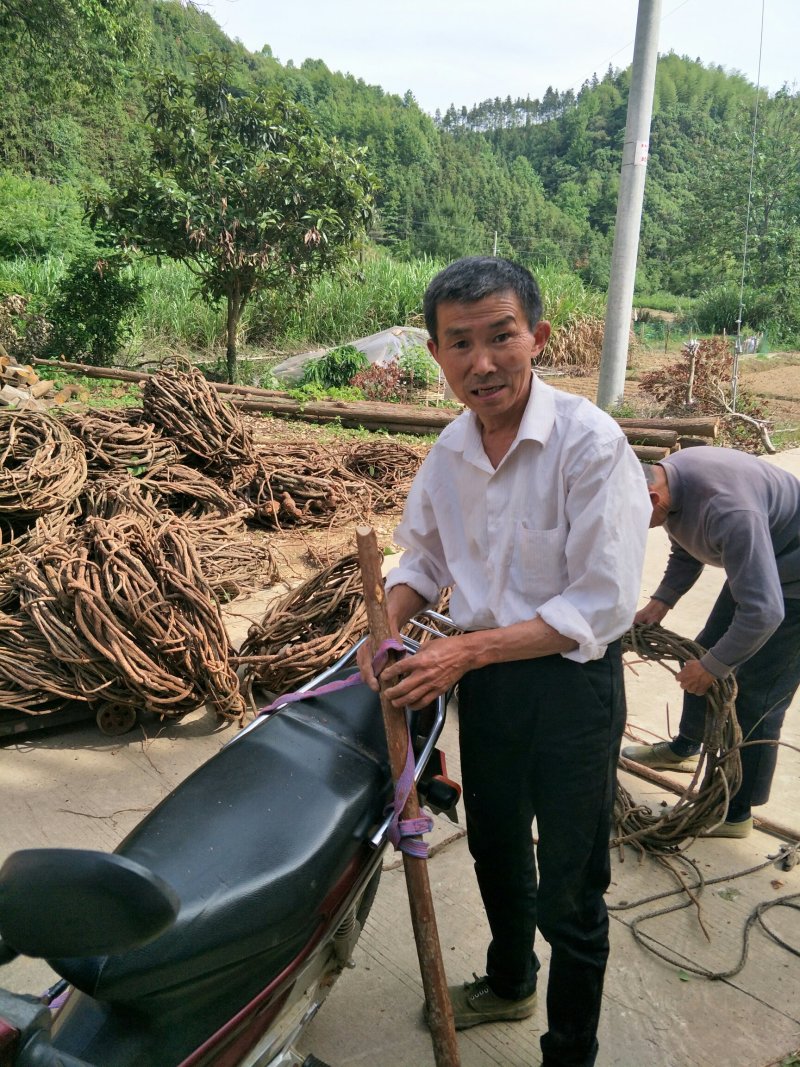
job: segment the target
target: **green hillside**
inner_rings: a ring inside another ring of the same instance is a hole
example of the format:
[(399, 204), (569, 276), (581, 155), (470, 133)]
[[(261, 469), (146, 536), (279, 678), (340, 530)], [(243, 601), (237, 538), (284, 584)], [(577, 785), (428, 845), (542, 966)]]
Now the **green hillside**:
[[(43, 284), (31, 264), (58, 255), (62, 265), (95, 240), (82, 214), (87, 197), (108, 190), (145, 153), (146, 86), (162, 70), (189, 76), (199, 56), (212, 52), (224, 58), (228, 83), (236, 93), (251, 94), (278, 85), (308, 110), (327, 136), (350, 148), (363, 145), (377, 184), (369, 244), (396, 260), (444, 261), (463, 254), (500, 252), (552, 270), (576, 272), (585, 283), (603, 290), (607, 285), (630, 71), (612, 70), (586, 81), (578, 93), (550, 88), (541, 100), (491, 100), (431, 117), (418, 107), (411, 93), (401, 98), (309, 58), (299, 67), (274, 60), (268, 46), (256, 54), (227, 38), (207, 13), (171, 0), (30, 0), (26, 8), (0, 0), (0, 262), (0, 283), (6, 291)], [(670, 53), (659, 60), (637, 286), (638, 293), (669, 306), (698, 300), (718, 328), (735, 326), (746, 226), (745, 318), (752, 328), (769, 328), (772, 340), (795, 341), (800, 333), (800, 97), (787, 91), (759, 100), (755, 165), (749, 173), (756, 89), (744, 77)], [(264, 306), (259, 313), (273, 331), (285, 328), (297, 309)]]

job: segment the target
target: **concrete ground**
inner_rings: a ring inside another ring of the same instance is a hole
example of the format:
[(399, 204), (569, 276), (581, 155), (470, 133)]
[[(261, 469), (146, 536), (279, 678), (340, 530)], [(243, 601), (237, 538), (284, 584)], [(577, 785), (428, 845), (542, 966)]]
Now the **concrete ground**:
[[(712, 981), (695, 975), (693, 968), (722, 973), (738, 969), (748, 920), (756, 905), (800, 892), (800, 864), (788, 872), (771, 860), (783, 842), (758, 829), (745, 841), (695, 841), (687, 851), (708, 884), (697, 896), (700, 906), (666, 912), (684, 896), (647, 900), (676, 887), (676, 876), (660, 863), (630, 851), (612, 853), (611, 951), (601, 1023), (598, 1067), (754, 1067), (800, 1063), (790, 1055), (800, 1048), (800, 961), (756, 922), (750, 931), (748, 955), (738, 974)], [(106, 738), (90, 723), (24, 735), (0, 745), (0, 860), (17, 848), (45, 845), (112, 849), (147, 810), (233, 735), (235, 728), (217, 725), (212, 715), (199, 712), (180, 723), (148, 724), (121, 738)], [(344, 974), (304, 1036), (303, 1047), (334, 1067), (385, 1064), (395, 1067), (427, 1067), (434, 1064), (430, 1037), (421, 1020), (422, 993), (401, 862), (387, 853), (381, 888), (354, 957), (354, 969)], [(456, 982), (483, 972), (487, 930), (462, 830), (445, 820), (436, 820), (429, 871), (448, 980)], [(530, 1021), (479, 1027), (459, 1034), (462, 1067), (533, 1067), (540, 1063), (539, 1037), (546, 1024), (543, 1000)], [(663, 665), (637, 665), (626, 672), (630, 736), (647, 740), (671, 737), (680, 715), (680, 691)], [(782, 748), (772, 798), (757, 814), (800, 832), (800, 698), (787, 713)], [(683, 637), (697, 634), (722, 582), (721, 572), (708, 571), (664, 622)], [(3, 969), (2, 982), (7, 988), (38, 992), (52, 980), (46, 964), (21, 960)], [(800, 952), (799, 911), (778, 906), (764, 913), (764, 926)], [(661, 529), (650, 534), (641, 603), (658, 584), (667, 555), (667, 540)], [(675, 796), (624, 772), (620, 780), (637, 799), (654, 807)], [(456, 708), (446, 726), (445, 745), (450, 773), (458, 776)], [(768, 459), (800, 475), (800, 449)], [(260, 615), (258, 604), (237, 604), (239, 615)], [(545, 977), (549, 949), (542, 941), (538, 946)], [(239, 637), (247, 622), (240, 617), (231, 621)], [(684, 868), (681, 875), (693, 884), (694, 875)], [(686, 785), (687, 777), (675, 775), (676, 785)], [(670, 958), (668, 963), (640, 941)]]

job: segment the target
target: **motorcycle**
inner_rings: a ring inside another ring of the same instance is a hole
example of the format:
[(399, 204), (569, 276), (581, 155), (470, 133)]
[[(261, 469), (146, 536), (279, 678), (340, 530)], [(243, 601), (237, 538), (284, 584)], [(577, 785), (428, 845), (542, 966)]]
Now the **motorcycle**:
[[(297, 1051), (296, 1043), (350, 959), (377, 892), (382, 860), (392, 821), (392, 783), (378, 696), (362, 684), (335, 687), (357, 673), (355, 648), (300, 690), (299, 698), (252, 722), (166, 797), (110, 854), (83, 850), (37, 849), (12, 853), (0, 870), (0, 964), (21, 954), (45, 959), (62, 979), (40, 998), (0, 991), (0, 1067), (326, 1067), (320, 1060)], [(444, 757), (436, 747), (446, 717), (445, 696), (427, 710), (406, 713), (420, 803), (453, 817), (461, 789), (447, 778)], [(416, 620), (421, 630), (438, 634), (438, 617)], [(402, 639), (408, 653), (417, 650), (417, 640)]]

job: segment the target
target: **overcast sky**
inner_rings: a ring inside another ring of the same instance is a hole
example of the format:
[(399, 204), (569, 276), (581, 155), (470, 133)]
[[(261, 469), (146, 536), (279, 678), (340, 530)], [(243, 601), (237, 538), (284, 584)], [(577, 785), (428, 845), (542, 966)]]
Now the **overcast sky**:
[[(291, 59), (297, 66), (306, 58), (321, 58), (331, 70), (348, 73), (399, 95), (410, 89), (421, 107), (432, 113), (451, 104), (470, 106), (489, 97), (542, 97), (549, 84), (560, 91), (576, 89), (595, 72), (601, 77), (609, 65), (625, 68), (632, 60), (638, 0), (409, 0), (271, 0), (198, 0), (197, 6), (209, 12), (227, 34), (255, 52), (267, 43), (282, 64)], [(662, 0), (659, 52), (674, 51), (745, 74), (755, 84), (758, 78), (762, 17), (762, 0)], [(772, 93), (787, 82), (797, 90), (800, 79), (800, 0), (765, 0), (760, 84)]]

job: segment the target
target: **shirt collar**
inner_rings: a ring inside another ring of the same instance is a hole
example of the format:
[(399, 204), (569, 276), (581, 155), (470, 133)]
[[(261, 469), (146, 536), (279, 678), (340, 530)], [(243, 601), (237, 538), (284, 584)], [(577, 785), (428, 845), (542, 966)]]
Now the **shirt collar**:
[[(532, 372), (532, 386), (526, 406), (516, 437), (507, 454), (511, 455), (521, 440), (531, 440), (545, 445), (555, 424), (555, 390)], [(463, 454), (464, 459), (478, 466), (485, 466), (488, 462), (481, 439), (480, 425), (476, 414), (468, 409), (446, 429), (439, 439), (442, 445)]]

